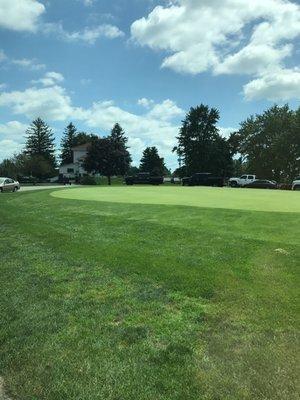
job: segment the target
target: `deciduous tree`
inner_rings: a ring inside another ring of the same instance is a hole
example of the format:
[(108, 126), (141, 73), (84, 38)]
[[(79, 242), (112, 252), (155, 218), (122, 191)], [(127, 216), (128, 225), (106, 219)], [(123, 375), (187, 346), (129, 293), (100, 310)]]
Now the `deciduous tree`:
[(229, 144), (225, 138), (221, 137), (217, 125), (219, 118), (219, 111), (214, 108), (210, 108), (202, 103), (199, 107), (191, 108), (182, 124), (178, 138), (178, 144), (174, 149), (177, 153), (179, 158), (183, 163), (186, 168), (187, 174), (192, 174), (198, 172), (209, 172), (220, 175), (225, 176), (230, 173), (232, 166), (232, 162), (231, 149)]

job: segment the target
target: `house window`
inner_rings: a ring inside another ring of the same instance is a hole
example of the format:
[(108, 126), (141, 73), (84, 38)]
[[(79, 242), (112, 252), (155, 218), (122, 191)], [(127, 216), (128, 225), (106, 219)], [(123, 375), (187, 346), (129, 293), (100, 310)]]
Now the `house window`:
[(74, 169), (72, 168), (67, 168), (67, 173), (74, 173)]

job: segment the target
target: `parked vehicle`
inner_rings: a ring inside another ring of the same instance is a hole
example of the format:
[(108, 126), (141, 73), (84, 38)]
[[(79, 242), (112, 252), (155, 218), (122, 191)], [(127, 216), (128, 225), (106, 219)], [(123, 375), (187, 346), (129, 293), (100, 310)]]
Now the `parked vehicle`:
[(15, 192), (20, 189), (20, 185), (19, 182), (14, 180), (10, 178), (4, 177), (0, 177), (0, 192)]
[(224, 179), (221, 177), (216, 177), (214, 176), (210, 173), (196, 173), (190, 177), (186, 177), (182, 178), (182, 185), (185, 186), (214, 186), (223, 187), (224, 185)]
[(244, 174), (246, 175), (242, 175), (239, 179), (238, 177), (234, 177), (230, 178), (228, 182), (229, 186), (234, 187), (243, 187), (248, 184), (257, 180), (257, 176), (253, 174), (248, 174), (250, 175)]
[(125, 177), (125, 181), (126, 185), (140, 184), (144, 184), (159, 185), (164, 183), (164, 178), (159, 176), (155, 176), (145, 172), (146, 173), (138, 173), (137, 175), (133, 176), (129, 176)]
[(292, 184), (292, 190), (300, 190), (300, 176), (298, 177), (296, 177)]
[(265, 189), (277, 189), (277, 184), (275, 181), (265, 180), (258, 180), (258, 179), (254, 181), (247, 184), (242, 187), (246, 188), (250, 188)]

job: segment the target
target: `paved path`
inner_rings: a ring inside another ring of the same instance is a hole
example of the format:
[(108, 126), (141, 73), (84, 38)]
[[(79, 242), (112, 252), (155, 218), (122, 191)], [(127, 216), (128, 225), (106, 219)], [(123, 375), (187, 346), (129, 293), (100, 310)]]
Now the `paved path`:
[(49, 189), (66, 188), (70, 188), (78, 186), (81, 186), (79, 185), (65, 185), (67, 186), (61, 185), (45, 185), (37, 186), (39, 185), (33, 186), (22, 186), (22, 184), (20, 190), (21, 192), (26, 191), (38, 190), (45, 189)]

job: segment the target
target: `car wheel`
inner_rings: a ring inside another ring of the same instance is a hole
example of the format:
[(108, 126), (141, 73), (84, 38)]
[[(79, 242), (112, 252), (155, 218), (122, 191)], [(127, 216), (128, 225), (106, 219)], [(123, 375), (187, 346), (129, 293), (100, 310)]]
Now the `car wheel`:
[(300, 185), (294, 186), (294, 189), (292, 190), (296, 191), (298, 191), (296, 190), (300, 191)]
[(3, 188), (1, 186), (0, 191), (1, 194), (3, 192)]
[(18, 191), (18, 187), (14, 187), (13, 190), (13, 192), (17, 192)]
[(231, 183), (230, 181), (230, 186), (234, 188), (236, 188), (238, 185), (236, 181), (232, 181)]

